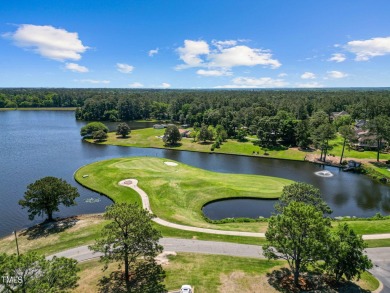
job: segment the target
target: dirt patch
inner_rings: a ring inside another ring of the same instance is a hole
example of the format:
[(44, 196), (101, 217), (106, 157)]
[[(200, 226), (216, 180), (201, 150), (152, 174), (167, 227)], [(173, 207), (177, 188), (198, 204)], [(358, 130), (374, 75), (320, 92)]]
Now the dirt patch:
[(265, 276), (250, 274), (246, 274), (241, 271), (237, 271), (229, 274), (221, 274), (220, 277), (221, 284), (218, 288), (218, 292), (230, 293), (234, 293), (238, 292), (243, 293), (247, 292), (248, 293), (259, 292), (276, 293), (278, 292), (273, 287), (268, 284), (268, 278)]
[(158, 255), (155, 259), (158, 264), (164, 265), (168, 265), (169, 263), (169, 256), (176, 256), (177, 254), (176, 252), (172, 251), (164, 251), (164, 252)]

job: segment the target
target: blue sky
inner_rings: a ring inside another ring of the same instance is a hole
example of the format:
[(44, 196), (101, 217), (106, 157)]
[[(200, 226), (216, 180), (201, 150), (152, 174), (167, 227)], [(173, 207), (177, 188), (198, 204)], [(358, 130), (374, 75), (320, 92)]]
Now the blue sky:
[(100, 0), (70, 0), (64, 1), (20, 0), (22, 1), (0, 1), (0, 87), (102, 87), (125, 88), (283, 88), (312, 87), (390, 87), (390, 0), (347, 0), (343, 1), (283, 0), (242, 1), (223, 0), (172, 1)]

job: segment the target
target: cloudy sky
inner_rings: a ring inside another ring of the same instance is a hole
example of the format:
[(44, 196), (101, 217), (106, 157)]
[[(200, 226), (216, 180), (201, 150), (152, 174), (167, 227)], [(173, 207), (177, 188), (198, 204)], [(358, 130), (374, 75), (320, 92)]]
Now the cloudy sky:
[(330, 0), (324, 1), (302, 0), (297, 1), (285, 0), (185, 0), (109, 0), (62, 0), (56, 1), (36, 0), (0, 1), (0, 87), (102, 87), (125, 88), (272, 88), (327, 87), (390, 87), (390, 0)]

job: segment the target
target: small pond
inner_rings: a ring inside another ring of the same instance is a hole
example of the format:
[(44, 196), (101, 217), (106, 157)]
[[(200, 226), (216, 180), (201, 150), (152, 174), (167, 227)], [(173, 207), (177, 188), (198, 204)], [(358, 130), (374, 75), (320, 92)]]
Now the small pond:
[(250, 218), (258, 218), (259, 216), (266, 217), (270, 217), (274, 210), (274, 206), (277, 200), (269, 199), (238, 198), (228, 199), (210, 202), (201, 209), (206, 217), (212, 220), (220, 220), (226, 218), (237, 218), (241, 217)]

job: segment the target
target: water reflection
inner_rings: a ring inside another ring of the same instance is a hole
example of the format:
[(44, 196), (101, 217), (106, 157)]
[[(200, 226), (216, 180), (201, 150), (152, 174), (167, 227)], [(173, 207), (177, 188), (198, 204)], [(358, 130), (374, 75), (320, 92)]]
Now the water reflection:
[[(307, 163), (249, 157), (167, 150), (163, 149), (131, 148), (117, 146), (97, 145), (84, 142), (80, 139), (79, 130), (86, 122), (75, 121), (73, 112), (6, 111), (0, 113), (0, 125), (3, 137), (0, 141), (0, 197), (1, 201), (0, 210), (0, 236), (5, 235), (14, 229), (18, 229), (39, 222), (42, 218), (30, 223), (27, 217), (27, 211), (20, 209), (17, 201), (23, 197), (27, 185), (45, 176), (53, 176), (63, 178), (78, 188), (81, 195), (77, 206), (63, 209), (54, 216), (67, 216), (84, 213), (103, 212), (106, 205), (112, 203), (106, 198), (102, 197), (101, 202), (92, 204), (85, 203), (85, 199), (97, 196), (96, 194), (83, 188), (74, 182), (73, 175), (74, 171), (86, 164), (101, 160), (118, 157), (141, 156), (154, 156), (167, 158), (200, 168), (219, 172), (232, 173), (255, 174), (281, 177), (312, 184), (320, 189), (325, 199), (329, 204), (334, 212), (334, 216), (354, 215), (364, 217), (372, 216), (376, 213), (390, 214), (389, 186), (371, 181), (368, 177), (340, 171), (336, 168), (328, 167)], [(325, 178), (314, 175), (314, 172), (327, 170), (335, 175), (333, 177)], [(131, 125), (132, 129), (136, 129), (137, 125)], [(110, 126), (115, 129), (117, 123)], [(266, 213), (270, 214), (271, 210)]]

